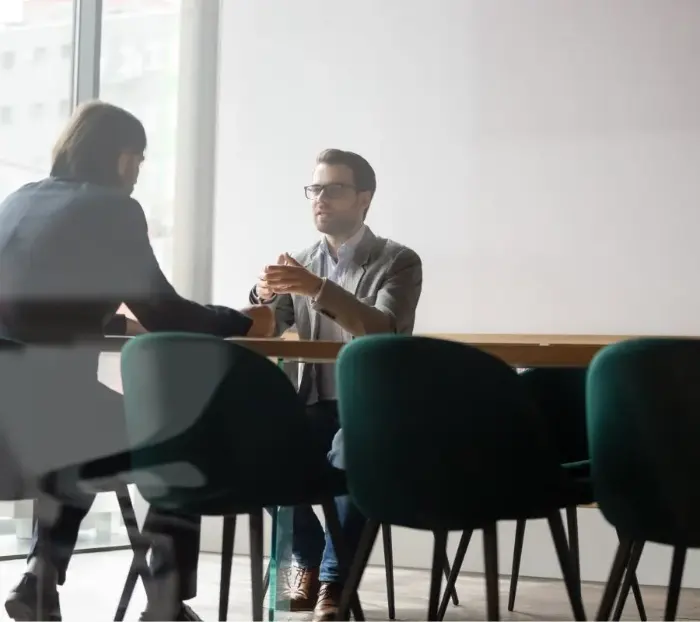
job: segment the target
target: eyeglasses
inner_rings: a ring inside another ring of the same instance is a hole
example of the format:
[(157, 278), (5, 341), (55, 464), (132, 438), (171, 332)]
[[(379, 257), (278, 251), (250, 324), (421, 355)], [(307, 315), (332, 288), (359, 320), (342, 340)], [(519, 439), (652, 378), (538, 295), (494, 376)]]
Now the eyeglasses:
[(336, 199), (341, 198), (346, 195), (348, 189), (352, 189), (356, 190), (356, 186), (351, 184), (337, 183), (331, 183), (329, 184), (317, 184), (306, 186), (304, 188), (306, 198), (310, 200), (317, 199), (323, 193), (326, 198), (331, 199)]

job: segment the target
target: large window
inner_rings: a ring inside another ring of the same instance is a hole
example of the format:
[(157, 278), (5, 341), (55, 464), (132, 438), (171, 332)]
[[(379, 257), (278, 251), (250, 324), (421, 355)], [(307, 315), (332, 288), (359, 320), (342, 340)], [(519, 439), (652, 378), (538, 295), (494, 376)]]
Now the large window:
[(0, 0), (0, 198), (24, 183), (46, 176), (49, 172), (50, 156), (53, 141), (70, 113), (72, 82), (73, 0)]
[[(210, 11), (214, 0), (5, 0), (0, 0), (0, 200), (22, 184), (48, 176), (52, 146), (76, 104), (96, 97), (128, 109), (144, 122), (150, 143), (135, 194), (146, 212), (151, 240), (164, 272), (186, 293), (192, 293), (192, 276), (187, 283), (179, 282), (172, 265), (174, 255), (183, 266), (208, 243), (192, 243), (199, 233), (189, 231), (188, 222), (199, 222), (188, 214), (189, 205), (198, 209), (197, 218), (206, 218), (208, 197), (198, 200), (198, 186), (184, 182), (189, 191), (186, 198), (176, 196), (176, 179), (195, 174), (188, 161), (196, 156), (186, 152), (187, 163), (178, 162), (178, 139), (184, 135), (186, 145), (197, 150), (200, 127), (216, 123), (212, 115), (199, 115), (197, 105), (200, 90), (204, 101), (213, 101), (214, 95), (197, 86), (198, 96), (183, 104), (188, 113), (182, 115), (183, 97), (178, 83), (199, 72), (196, 46), (187, 56), (184, 73), (179, 54), (183, 32), (193, 34), (187, 41), (208, 38), (200, 33), (202, 23), (216, 22), (217, 14)], [(113, 492), (99, 496), (82, 528), (77, 549), (91, 549), (128, 543)], [(32, 501), (0, 504), (0, 556), (25, 554), (29, 544), (32, 522)], [(100, 379), (110, 387), (120, 387), (117, 357), (102, 356)], [(216, 71), (209, 57), (204, 71)]]
[(140, 179), (135, 194), (146, 211), (152, 244), (164, 271), (168, 276), (172, 276), (172, 259), (176, 150), (176, 130), (178, 107), (178, 83), (181, 0), (103, 0), (101, 71), (100, 97), (106, 101), (124, 107), (140, 118), (146, 127), (149, 144)]

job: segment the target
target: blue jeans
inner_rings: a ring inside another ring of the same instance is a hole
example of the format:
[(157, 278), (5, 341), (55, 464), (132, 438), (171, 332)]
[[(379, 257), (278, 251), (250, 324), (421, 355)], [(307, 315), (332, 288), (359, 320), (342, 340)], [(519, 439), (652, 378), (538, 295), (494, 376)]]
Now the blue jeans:
[[(292, 555), (296, 565), (307, 569), (319, 568), (319, 579), (323, 582), (340, 582), (337, 557), (328, 530), (324, 529), (311, 506), (296, 506), (293, 513), (293, 526)], [(318, 440), (328, 452), (328, 458), (333, 467), (344, 469), (342, 438), (342, 432), (339, 428), (336, 402), (323, 402), (307, 407), (307, 412)], [(347, 495), (335, 499), (338, 515), (342, 530), (349, 563), (357, 548), (366, 521)]]
[[(296, 565), (305, 568), (319, 568), (319, 581), (336, 583), (340, 581), (338, 562), (333, 544), (327, 529), (324, 531), (317, 516), (310, 506), (294, 507), (292, 552)], [(335, 501), (347, 553), (352, 558), (357, 548), (365, 523), (365, 519), (347, 495), (335, 498)], [(344, 465), (342, 454), (342, 430), (338, 430), (333, 439), (331, 450), (328, 455), (329, 460), (334, 467), (342, 469)]]

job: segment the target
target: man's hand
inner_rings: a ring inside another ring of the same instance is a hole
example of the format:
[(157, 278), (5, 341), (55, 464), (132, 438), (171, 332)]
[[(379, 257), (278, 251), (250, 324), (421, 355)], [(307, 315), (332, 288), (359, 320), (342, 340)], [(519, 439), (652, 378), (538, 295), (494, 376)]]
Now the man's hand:
[[(267, 282), (264, 271), (259, 277), (255, 287), (255, 292), (260, 302), (268, 302), (276, 295)], [(283, 265), (285, 262), (285, 255), (279, 255), (277, 262), (278, 265)]]
[(275, 316), (272, 308), (265, 305), (258, 305), (241, 309), (241, 313), (245, 314), (253, 320), (253, 324), (246, 336), (249, 337), (269, 337), (273, 336), (275, 329)]
[(267, 288), (275, 294), (295, 294), (307, 296), (315, 296), (320, 290), (323, 283), (322, 279), (305, 268), (288, 254), (283, 255), (284, 261), (283, 265), (270, 265), (265, 268), (264, 279)]

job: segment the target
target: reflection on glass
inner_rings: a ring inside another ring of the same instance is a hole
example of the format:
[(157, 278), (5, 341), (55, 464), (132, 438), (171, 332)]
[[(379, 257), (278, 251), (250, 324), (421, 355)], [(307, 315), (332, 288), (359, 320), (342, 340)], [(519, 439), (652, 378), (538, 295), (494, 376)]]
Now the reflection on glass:
[[(173, 209), (180, 0), (104, 0), (103, 9), (101, 99), (129, 109), (145, 123), (151, 145), (136, 194), (146, 210), (154, 246), (166, 274), (170, 273)], [(73, 48), (73, 0), (0, 0), (0, 200), (23, 184), (47, 176), (49, 172), (52, 146), (70, 114)], [(79, 533), (78, 549), (127, 545), (128, 541), (114, 493), (99, 494)], [(29, 546), (33, 519), (31, 500), (12, 503), (0, 503), (0, 556), (25, 554)]]
[[(73, 30), (73, 0), (0, 0), (0, 200), (23, 184), (48, 176), (52, 145), (71, 111), (61, 103), (70, 101), (71, 90), (72, 54), (65, 55), (64, 50), (67, 46), (72, 52)], [(0, 556), (21, 555), (27, 552), (31, 537), (33, 514), (31, 500), (16, 502), (0, 502)], [(84, 536), (97, 534), (97, 522), (86, 522)]]

